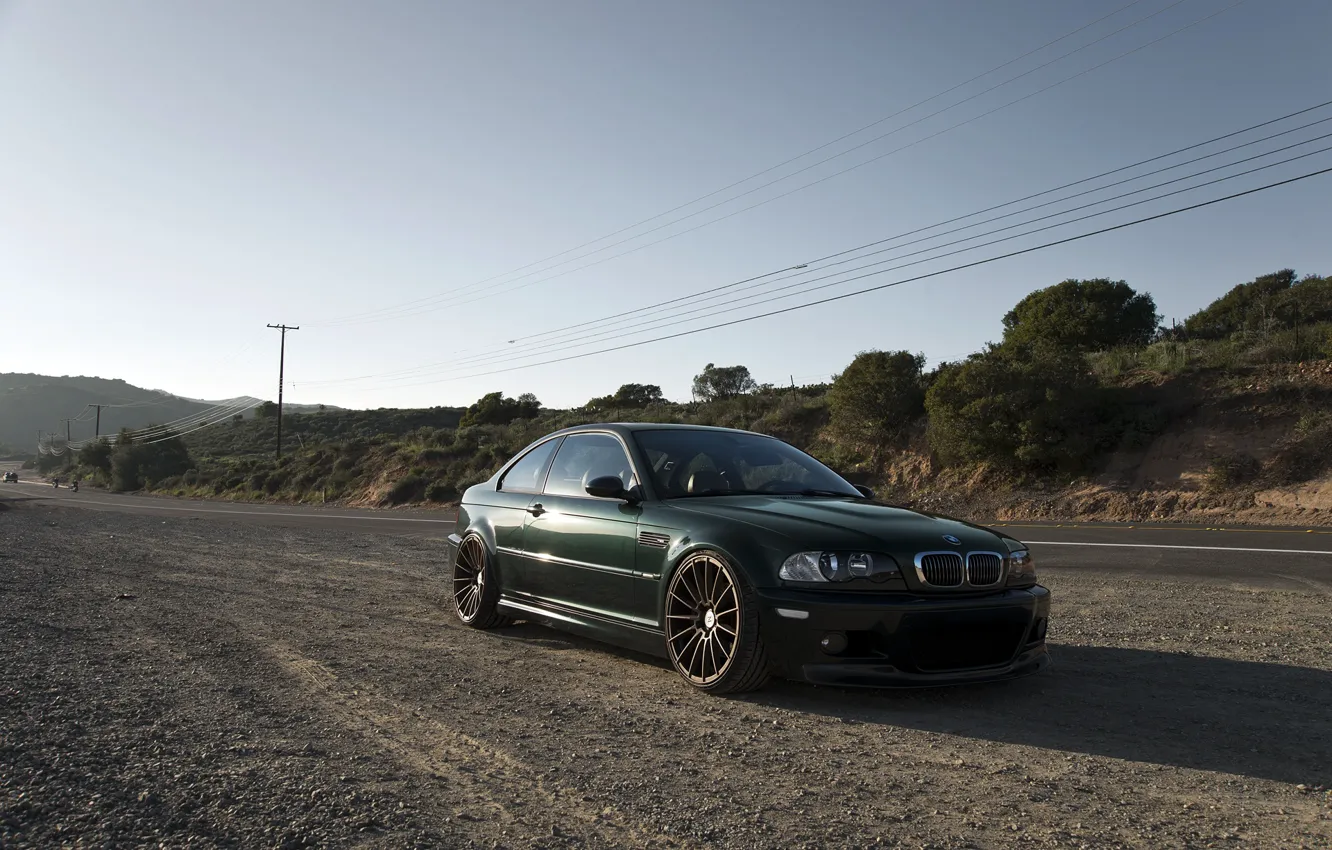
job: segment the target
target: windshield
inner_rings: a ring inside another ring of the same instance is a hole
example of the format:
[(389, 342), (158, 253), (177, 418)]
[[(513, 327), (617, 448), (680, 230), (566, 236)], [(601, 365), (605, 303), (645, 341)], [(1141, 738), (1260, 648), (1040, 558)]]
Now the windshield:
[(662, 498), (730, 495), (750, 493), (863, 497), (855, 488), (834, 472), (810, 456), (779, 440), (758, 435), (722, 431), (662, 429), (634, 431), (633, 436), (648, 461), (655, 488)]

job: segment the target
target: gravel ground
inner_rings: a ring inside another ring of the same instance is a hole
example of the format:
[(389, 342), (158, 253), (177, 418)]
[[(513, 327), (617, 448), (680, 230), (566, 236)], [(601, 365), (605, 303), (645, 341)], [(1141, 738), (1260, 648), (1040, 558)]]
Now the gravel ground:
[(1055, 666), (1041, 676), (1002, 685), (913, 692), (855, 692), (779, 683), (756, 695), (731, 699), (695, 695), (661, 663), (525, 624), (486, 634), (460, 628), (446, 614), (437, 540), (356, 533), (312, 533), (219, 520), (138, 517), (31, 504), (0, 512), (0, 847), (204, 847), (938, 847), (1332, 847), (1332, 676), (1326, 594), (1113, 579), (1085, 571), (1046, 571), (1057, 604), (1051, 632)]

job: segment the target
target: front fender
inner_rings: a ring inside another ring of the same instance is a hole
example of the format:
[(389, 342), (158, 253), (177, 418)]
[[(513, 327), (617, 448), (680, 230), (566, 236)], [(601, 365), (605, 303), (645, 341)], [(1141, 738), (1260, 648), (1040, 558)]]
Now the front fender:
[(743, 575), (744, 579), (755, 589), (780, 587), (777, 571), (790, 543), (778, 535), (718, 534), (714, 535), (685, 535), (674, 542), (667, 553), (665, 569), (658, 584), (657, 612), (659, 617), (664, 617), (666, 597), (672, 577), (681, 564), (691, 555), (700, 551), (712, 551), (722, 556)]

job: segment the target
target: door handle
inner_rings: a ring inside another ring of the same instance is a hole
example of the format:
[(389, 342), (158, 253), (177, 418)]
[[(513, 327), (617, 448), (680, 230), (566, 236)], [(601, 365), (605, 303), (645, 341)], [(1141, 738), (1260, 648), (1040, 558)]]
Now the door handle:
[(528, 506), (527, 511), (534, 516), (539, 516), (546, 511), (540, 503)]

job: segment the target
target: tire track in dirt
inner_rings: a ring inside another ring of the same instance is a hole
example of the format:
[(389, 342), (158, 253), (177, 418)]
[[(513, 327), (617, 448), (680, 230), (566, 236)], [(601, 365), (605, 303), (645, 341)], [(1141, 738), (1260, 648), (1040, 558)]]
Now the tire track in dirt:
[[(482, 807), (497, 828), (524, 832), (536, 836), (572, 838), (616, 848), (702, 848), (711, 846), (682, 840), (645, 829), (610, 807), (593, 812), (578, 793), (548, 779), (526, 763), (421, 712), (375, 692), (360, 682), (352, 687), (319, 661), (303, 655), (284, 642), (272, 642), (263, 647), (266, 654), (284, 668), (323, 709), (347, 728), (367, 737), (410, 769), (432, 777), (447, 776), (450, 789), (462, 789), (472, 808)], [(496, 800), (495, 788), (520, 789), (526, 799), (540, 799), (545, 804), (538, 812), (516, 812)], [(465, 820), (478, 820), (466, 804), (454, 806), (453, 817)]]

